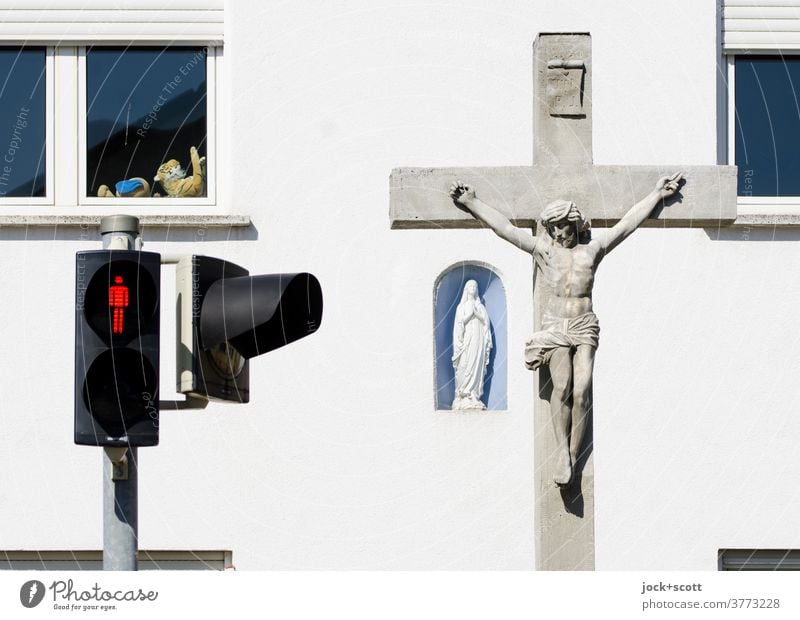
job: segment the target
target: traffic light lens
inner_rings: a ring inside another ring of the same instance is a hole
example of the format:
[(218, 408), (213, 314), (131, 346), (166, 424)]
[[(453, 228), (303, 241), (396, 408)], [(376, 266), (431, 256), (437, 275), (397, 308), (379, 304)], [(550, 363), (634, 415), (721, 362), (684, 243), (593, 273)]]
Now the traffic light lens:
[(140, 331), (141, 322), (149, 320), (155, 313), (158, 303), (158, 292), (150, 274), (136, 262), (128, 260), (118, 260), (109, 262), (96, 272), (87, 286), (85, 298), (85, 306), (86, 320), (91, 327), (104, 341), (109, 342), (113, 338), (115, 344), (122, 344), (142, 335)]
[(155, 370), (147, 358), (134, 349), (118, 349), (106, 351), (95, 359), (86, 374), (83, 389), (84, 404), (101, 428), (111, 437), (120, 437), (126, 435), (128, 427), (151, 418), (156, 425), (158, 418), (158, 379)]
[(230, 380), (234, 379), (239, 376), (244, 368), (246, 361), (238, 351), (227, 342), (224, 342), (213, 346), (209, 350), (209, 357), (212, 362), (212, 367), (219, 373), (222, 378)]

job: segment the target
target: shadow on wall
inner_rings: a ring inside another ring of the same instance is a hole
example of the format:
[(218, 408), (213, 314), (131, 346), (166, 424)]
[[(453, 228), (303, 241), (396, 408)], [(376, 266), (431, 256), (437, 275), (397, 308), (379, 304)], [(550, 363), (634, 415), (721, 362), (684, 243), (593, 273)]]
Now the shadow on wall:
[(477, 281), (479, 294), (488, 314), (493, 345), (490, 354), (482, 400), (489, 410), (507, 410), (507, 313), (505, 291), (500, 277), (493, 268), (487, 265), (463, 262), (448, 268), (439, 277), (434, 286), (435, 386), (435, 410), (450, 410), (454, 399), (453, 330), (455, 315), (466, 281), (473, 280)]

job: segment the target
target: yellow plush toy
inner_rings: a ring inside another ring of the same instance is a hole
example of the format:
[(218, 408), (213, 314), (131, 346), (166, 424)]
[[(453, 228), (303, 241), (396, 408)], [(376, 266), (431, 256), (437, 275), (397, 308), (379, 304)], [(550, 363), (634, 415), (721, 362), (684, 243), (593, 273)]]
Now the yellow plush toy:
[(206, 158), (199, 156), (196, 147), (191, 147), (190, 156), (193, 174), (190, 178), (186, 176), (187, 172), (182, 168), (179, 161), (172, 159), (161, 165), (158, 170), (154, 180), (160, 183), (168, 195), (172, 197), (200, 197), (205, 195), (205, 185), (206, 171), (205, 166)]

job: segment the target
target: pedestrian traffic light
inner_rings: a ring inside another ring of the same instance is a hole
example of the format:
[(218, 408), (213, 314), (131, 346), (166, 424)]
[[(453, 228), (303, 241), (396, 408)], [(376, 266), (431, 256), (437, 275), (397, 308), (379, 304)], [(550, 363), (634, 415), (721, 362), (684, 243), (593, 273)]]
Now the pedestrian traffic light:
[(249, 401), (249, 359), (276, 349), (315, 332), (320, 326), (322, 314), (322, 292), (318, 280), (309, 273), (276, 274), (251, 276), (244, 267), (216, 258), (195, 255), (182, 258), (177, 267), (178, 318), (177, 337), (177, 391), (204, 398), (244, 403)]
[(159, 322), (160, 276), (161, 256), (156, 253), (122, 250), (78, 251), (76, 259), (75, 384), (75, 444), (102, 446), (152, 446), (158, 444)]

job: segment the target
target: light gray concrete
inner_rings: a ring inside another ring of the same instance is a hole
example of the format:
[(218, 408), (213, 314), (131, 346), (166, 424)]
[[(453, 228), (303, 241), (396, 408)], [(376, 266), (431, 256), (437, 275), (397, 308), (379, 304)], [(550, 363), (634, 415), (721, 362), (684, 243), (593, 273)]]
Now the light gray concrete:
[(631, 205), (651, 190), (655, 179), (673, 174), (677, 170), (683, 171), (686, 182), (681, 188), (680, 204), (657, 211), (642, 225), (656, 227), (696, 227), (726, 225), (733, 223), (736, 218), (736, 166), (594, 166), (582, 165), (515, 167), (440, 168), (401, 168), (393, 170), (391, 178), (390, 220), (393, 229), (430, 228), (472, 228), (482, 226), (468, 214), (454, 210), (449, 193), (449, 185), (458, 179), (480, 188), (482, 200), (494, 206), (517, 226), (528, 228), (535, 226), (541, 210), (552, 201), (562, 198), (574, 201), (595, 227), (609, 226), (618, 221)]
[(533, 159), (535, 165), (548, 165), (592, 164), (592, 103), (591, 37), (587, 34), (540, 33), (534, 41), (533, 77), (534, 81), (533, 132), (534, 140)]

